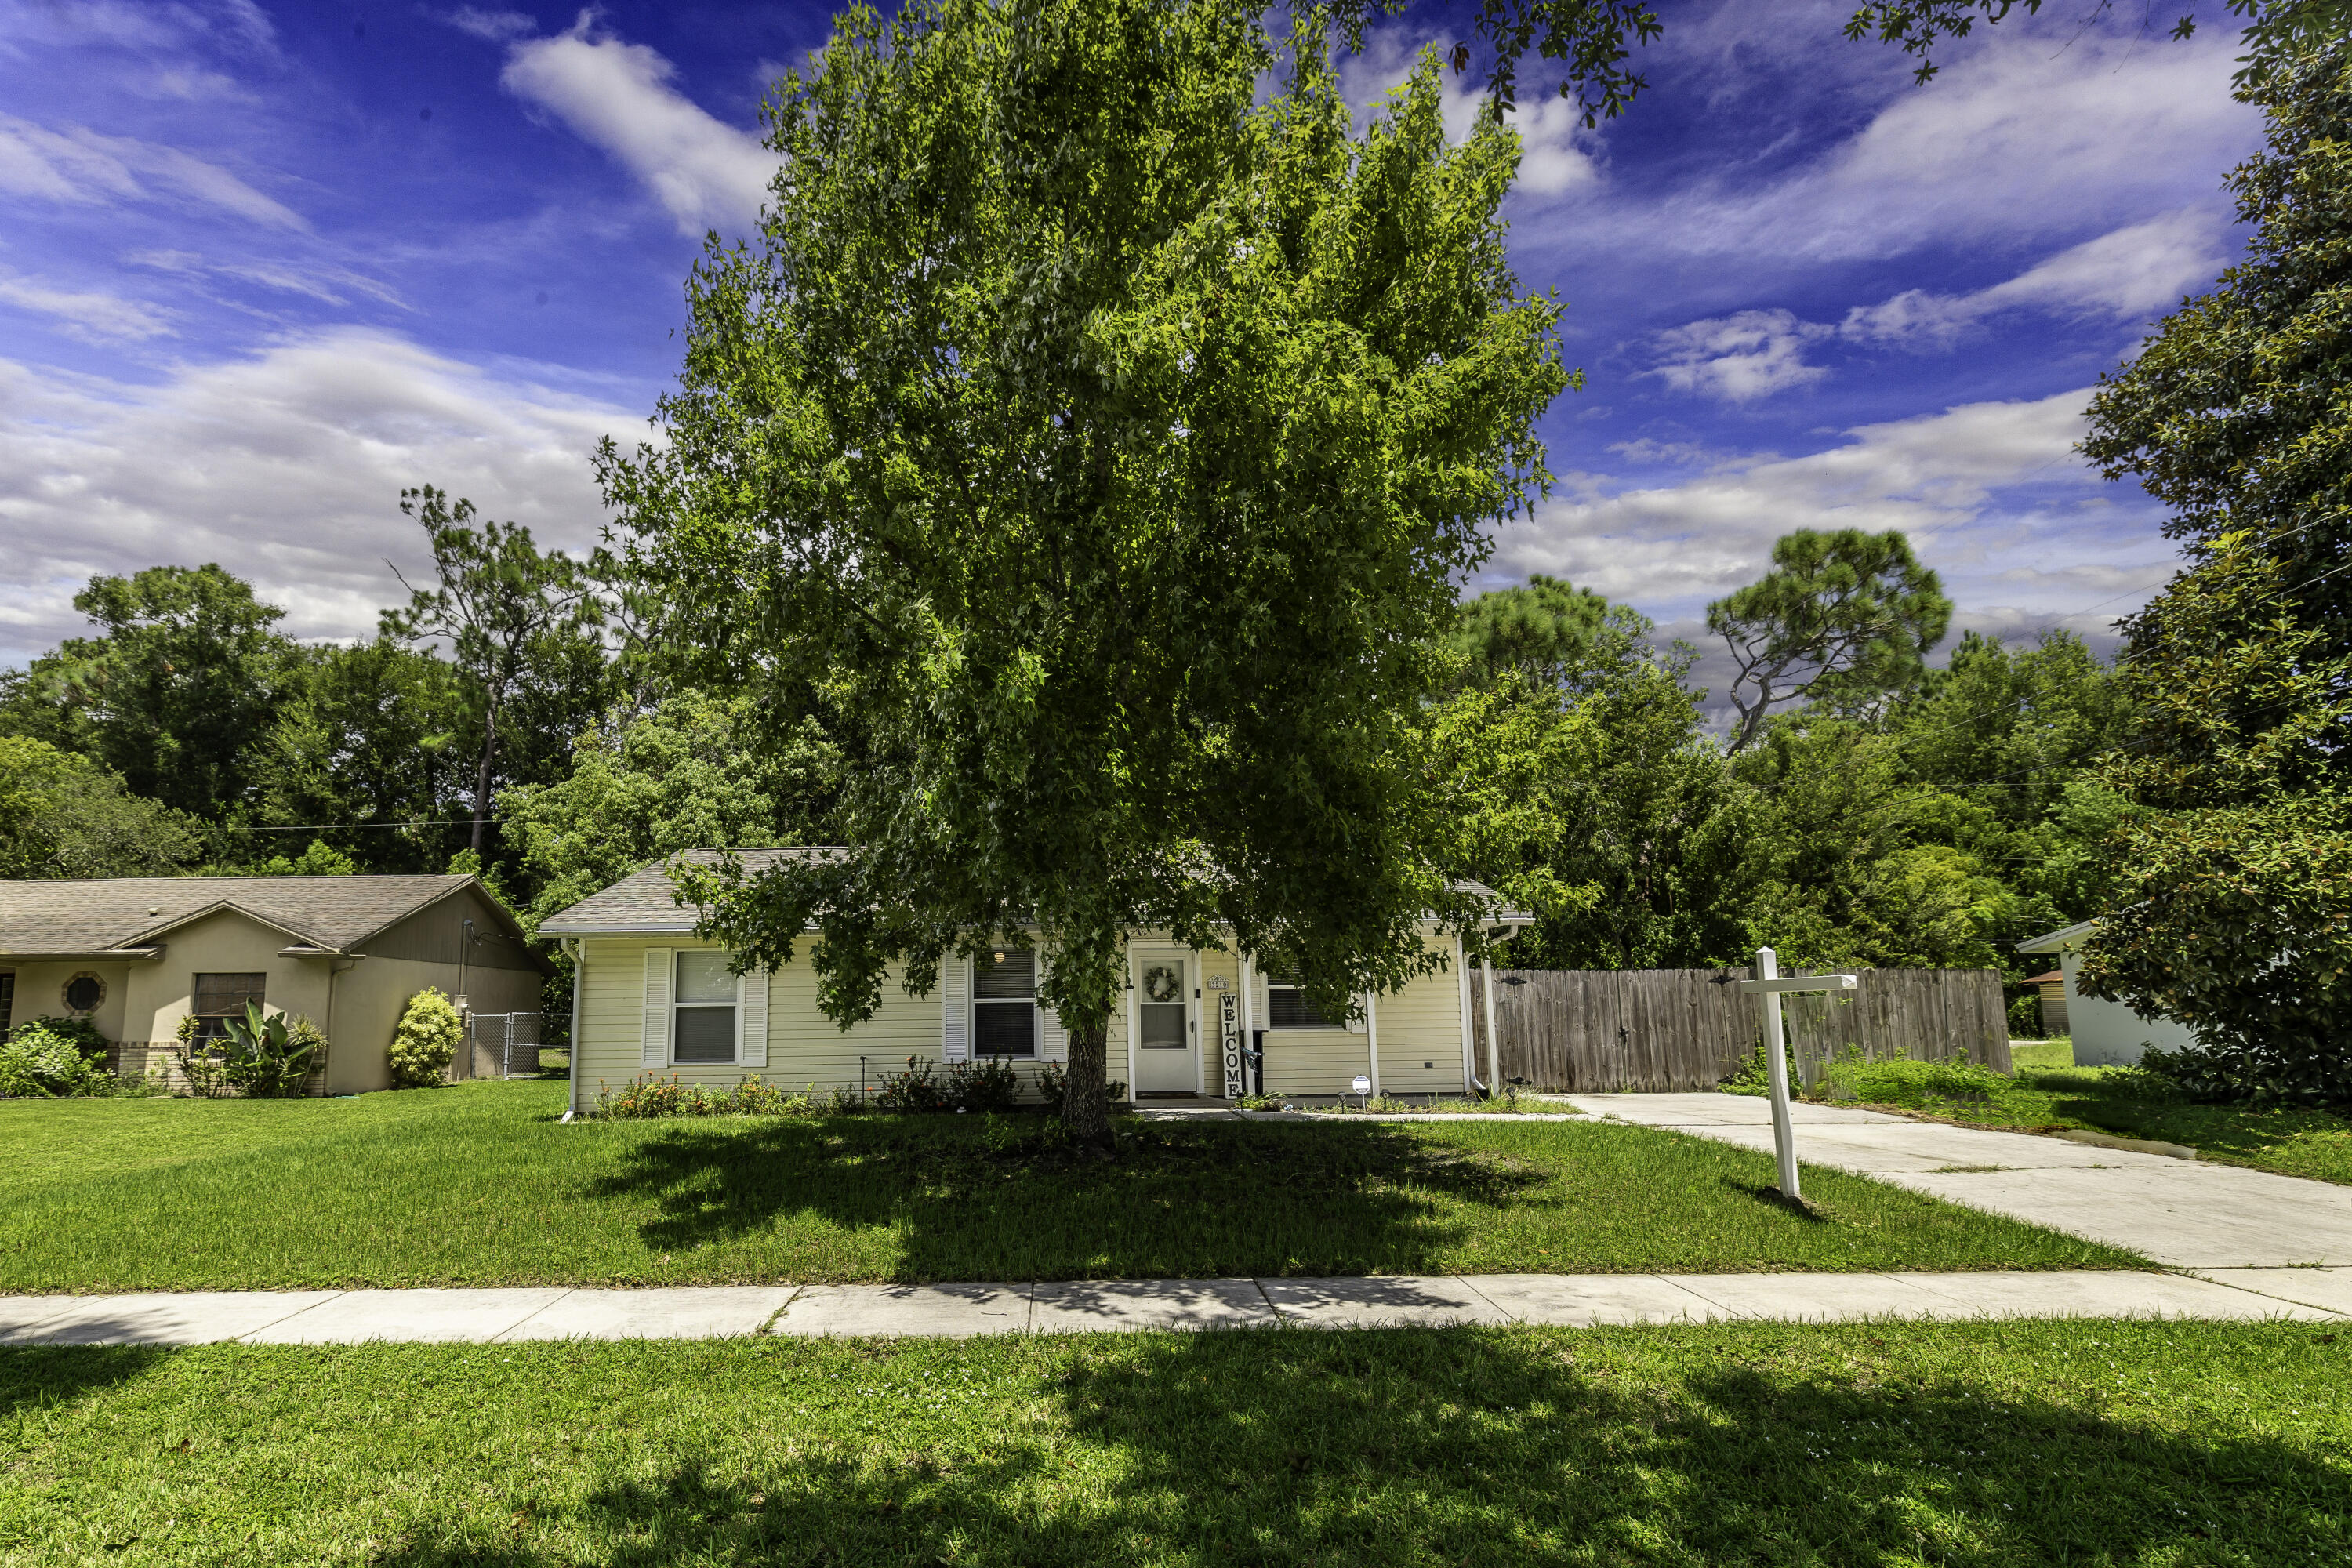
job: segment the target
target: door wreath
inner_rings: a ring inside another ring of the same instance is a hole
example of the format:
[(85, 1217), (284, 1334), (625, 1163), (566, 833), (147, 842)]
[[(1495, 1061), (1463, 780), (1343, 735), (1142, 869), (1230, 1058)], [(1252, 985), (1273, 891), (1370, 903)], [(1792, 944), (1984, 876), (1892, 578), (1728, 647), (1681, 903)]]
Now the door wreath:
[(1181, 999), (1181, 970), (1171, 965), (1155, 965), (1146, 969), (1143, 979), (1144, 993), (1148, 1000), (1156, 1003), (1167, 1003)]

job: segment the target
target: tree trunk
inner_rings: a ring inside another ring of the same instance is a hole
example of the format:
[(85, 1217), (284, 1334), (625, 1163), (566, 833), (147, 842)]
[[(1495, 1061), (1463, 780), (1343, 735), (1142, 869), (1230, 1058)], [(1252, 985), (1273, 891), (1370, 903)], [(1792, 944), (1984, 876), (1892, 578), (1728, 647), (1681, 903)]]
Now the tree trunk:
[(471, 827), (470, 847), (478, 857), (481, 854), (488, 805), (488, 799), (499, 706), (494, 695), (489, 701), (483, 746), (478, 758), (477, 779), (473, 795), (473, 818)]
[(1108, 1020), (1103, 1017), (1084, 1027), (1071, 1027), (1068, 1036), (1068, 1056), (1062, 1115), (1066, 1133), (1073, 1142), (1108, 1155), (1115, 1151), (1115, 1139), (1109, 1121), (1109, 1100), (1107, 1078)]

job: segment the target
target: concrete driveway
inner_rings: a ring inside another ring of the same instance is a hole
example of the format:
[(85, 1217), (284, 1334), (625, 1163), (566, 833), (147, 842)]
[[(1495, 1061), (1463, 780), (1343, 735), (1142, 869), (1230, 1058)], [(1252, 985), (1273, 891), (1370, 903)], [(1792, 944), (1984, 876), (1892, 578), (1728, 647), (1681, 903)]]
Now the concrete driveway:
[[(1958, 1128), (1860, 1110), (1801, 1103), (1792, 1108), (1801, 1161), (1856, 1172), (1945, 1199), (2131, 1249), (2162, 1264), (2226, 1280), (2230, 1270), (2352, 1264), (2352, 1187), (2274, 1174), (2236, 1166), (2097, 1147), (2040, 1135)], [(1588, 1113), (1772, 1152), (1769, 1108), (1764, 1098), (1717, 1093), (1562, 1096)]]

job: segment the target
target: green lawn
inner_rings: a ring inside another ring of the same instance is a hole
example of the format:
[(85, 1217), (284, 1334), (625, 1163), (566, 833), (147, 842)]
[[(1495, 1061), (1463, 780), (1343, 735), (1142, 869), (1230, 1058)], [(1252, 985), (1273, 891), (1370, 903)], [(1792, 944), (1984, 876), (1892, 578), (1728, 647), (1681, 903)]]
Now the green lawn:
[(1768, 1156), (1649, 1129), (1576, 1122), (1127, 1123), (1125, 1156), (1100, 1167), (988, 1145), (988, 1137), (1038, 1125), (1035, 1118), (731, 1119), (556, 1125), (565, 1085), (516, 1080), (325, 1101), (60, 1101), (0, 1103), (0, 1159), (12, 1178), (0, 1219), (0, 1289), (48, 1291), (438, 1284), (1126, 1278), (1442, 1272), (2059, 1268), (2134, 1266), (2132, 1255), (1827, 1169), (1808, 1174), (1809, 1215), (1777, 1204)]
[(2029, 1321), (1983, 1324), (1164, 1333), (966, 1341), (19, 1350), (0, 1352), (0, 1554), (12, 1563), (696, 1564), (2144, 1564), (2147, 1568), (2352, 1562), (2352, 1340), (2320, 1326)]
[(1923, 1090), (1906, 1067), (1867, 1073), (1863, 1088), (1864, 1100), (1986, 1125), (2088, 1128), (2195, 1147), (2200, 1158), (2242, 1164), (2285, 1174), (2352, 1184), (2352, 1118), (2322, 1110), (2276, 1110), (2192, 1103), (2162, 1092), (2137, 1072), (2128, 1068), (2073, 1067), (2071, 1042), (2060, 1041), (2030, 1047), (2012, 1047), (2013, 1078), (1985, 1100), (1948, 1100)]

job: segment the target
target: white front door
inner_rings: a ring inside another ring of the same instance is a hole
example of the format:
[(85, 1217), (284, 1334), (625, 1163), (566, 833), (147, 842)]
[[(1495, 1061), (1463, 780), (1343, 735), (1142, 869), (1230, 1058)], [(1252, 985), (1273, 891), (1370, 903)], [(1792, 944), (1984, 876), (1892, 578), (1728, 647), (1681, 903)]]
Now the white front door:
[(1186, 953), (1139, 953), (1135, 960), (1137, 1042), (1135, 1094), (1193, 1093), (1199, 1088), (1197, 1018), (1192, 1005), (1192, 961)]

